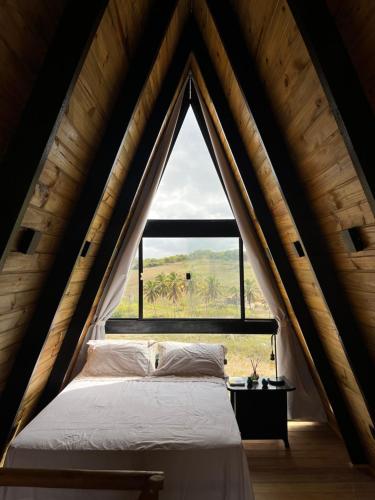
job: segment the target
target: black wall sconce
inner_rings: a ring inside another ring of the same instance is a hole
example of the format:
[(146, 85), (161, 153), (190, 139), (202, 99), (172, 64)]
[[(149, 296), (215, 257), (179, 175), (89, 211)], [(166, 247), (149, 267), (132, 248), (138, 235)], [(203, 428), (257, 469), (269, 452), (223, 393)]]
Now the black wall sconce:
[(345, 247), (348, 252), (358, 252), (364, 250), (366, 246), (360, 231), (360, 227), (352, 227), (342, 231), (341, 234)]
[(34, 254), (41, 237), (42, 233), (40, 231), (29, 228), (22, 228), (19, 236), (16, 247), (18, 252), (25, 254)]
[(302, 245), (300, 241), (296, 240), (298, 241), (293, 242), (293, 245), (295, 252), (298, 256), (299, 257), (304, 257), (305, 255), (305, 253)]
[(87, 240), (86, 240), (82, 248), (80, 256), (82, 257), (86, 257), (91, 245), (91, 242)]

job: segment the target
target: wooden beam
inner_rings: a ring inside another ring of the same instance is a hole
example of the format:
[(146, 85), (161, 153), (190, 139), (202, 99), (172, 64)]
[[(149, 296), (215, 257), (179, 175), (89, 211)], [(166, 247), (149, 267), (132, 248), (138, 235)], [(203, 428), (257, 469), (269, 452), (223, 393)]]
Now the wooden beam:
[(143, 238), (212, 238), (229, 237), (240, 238), (240, 233), (235, 219), (148, 219), (143, 234)]
[(321, 342), (312, 317), (303, 295), (280, 238), (273, 217), (263, 193), (254, 168), (250, 160), (220, 82), (198, 29), (198, 27), (191, 31), (194, 38), (194, 53), (223, 130), (242, 178), (244, 186), (248, 194), (270, 251), (302, 331), (308, 347), (320, 376), (336, 417), (338, 424), (353, 463), (366, 463), (366, 457), (354, 423), (351, 417), (333, 371)]
[(335, 266), (316, 217), (311, 208), (301, 182), (299, 182), (297, 170), (289, 153), (288, 147), (269, 100), (261, 79), (257, 72), (256, 66), (246, 44), (238, 20), (227, 2), (217, 2), (213, 0), (207, 0), (208, 6), (233, 70), (234, 74), (253, 116), (286, 204), (289, 209), (312, 269), (337, 328), (345, 353), (362, 394), (363, 398), (373, 422), (375, 421), (375, 392), (372, 386), (373, 362), (360, 337), (361, 327), (352, 311), (351, 305), (334, 270)]
[(35, 83), (29, 100), (23, 112), (19, 126), (9, 146), (1, 163), (1, 180), (4, 187), (0, 201), (0, 268), (1, 270), (14, 236), (19, 228), (43, 166), (51, 148), (53, 140), (69, 101), (70, 96), (78, 77), (94, 36), (109, 0), (93, 0), (89, 2), (68, 2), (43, 65)]
[(123, 229), (125, 222), (130, 211), (146, 167), (156, 142), (169, 108), (182, 77), (189, 53), (189, 42), (188, 33), (185, 31), (170, 67), (165, 78), (162, 89), (156, 101), (152, 112), (142, 136), (136, 152), (129, 167), (127, 177), (123, 185), (110, 221), (78, 302), (77, 306), (45, 388), (38, 404), (37, 412), (42, 409), (59, 393), (63, 382), (94, 301)]
[(176, 6), (176, 0), (165, 0), (162, 4), (157, 1), (151, 13), (137, 53), (121, 88), (106, 130), (98, 149), (97, 154), (89, 170), (89, 174), (67, 228), (58, 255), (43, 287), (38, 304), (30, 321), (0, 400), (0, 448), (6, 444), (18, 409), (39, 356), (75, 264), (79, 256), (91, 223), (104, 192), (125, 133), (130, 123), (140, 95), (154, 64)]
[(290, 9), (307, 48), (337, 123), (350, 155), (352, 162), (365, 194), (374, 214), (375, 214), (375, 151), (373, 145), (375, 134), (375, 121), (373, 112), (363, 90), (355, 69), (343, 44), (340, 34), (324, 0), (287, 0)]
[(163, 489), (164, 483), (164, 473), (160, 471), (139, 471), (117, 470), (73, 469), (41, 469), (13, 468), (9, 467), (0, 469), (0, 487), (22, 487), (62, 489), (135, 491), (142, 491), (147, 496), (140, 496), (138, 500), (141, 498), (150, 500), (158, 498), (158, 492)]
[(123, 334), (137, 333), (141, 334), (170, 333), (177, 334), (181, 333), (190, 334), (198, 333), (211, 334), (236, 334), (269, 335), (276, 334), (278, 329), (277, 321), (273, 319), (252, 319), (248, 320), (236, 319), (182, 319), (109, 319), (106, 324), (106, 333), (113, 334)]

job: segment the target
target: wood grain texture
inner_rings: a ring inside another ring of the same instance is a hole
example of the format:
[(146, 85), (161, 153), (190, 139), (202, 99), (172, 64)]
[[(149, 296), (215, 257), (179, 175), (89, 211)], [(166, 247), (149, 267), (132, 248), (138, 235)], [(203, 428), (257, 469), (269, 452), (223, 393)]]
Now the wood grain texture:
[[(97, 144), (104, 131), (118, 91), (128, 69), (132, 55), (142, 32), (141, 19), (146, 15), (153, 2), (146, 1), (134, 3), (126, 0), (111, 1), (99, 27), (73, 91), (47, 160), (40, 175), (34, 194), (25, 213), (22, 225), (33, 228), (42, 232), (42, 238), (34, 255), (21, 255), (16, 248), (8, 256), (0, 276), (0, 294), (2, 306), (2, 314), (7, 318), (7, 313), (15, 310), (18, 304), (31, 313), (38, 299), (42, 287), (60, 244), (62, 236), (86, 177), (88, 167), (96, 151)], [(7, 341), (7, 350), (3, 354), (0, 348), (0, 359), (7, 359), (7, 371), (1, 370), (2, 383), (5, 379), (20, 343), (11, 341), (14, 333), (20, 341), (22, 336), (18, 325), (14, 325), (14, 329), (8, 329), (2, 335)], [(92, 227), (90, 237), (97, 242), (100, 229), (106, 222), (105, 213), (99, 213)], [(88, 264), (92, 257), (88, 257), (86, 263), (78, 266), (74, 281), (85, 280)], [(38, 16), (28, 18), (28, 24), (35, 18), (35, 24), (29, 26), (32, 31), (38, 31)], [(68, 311), (65, 306), (62, 314), (58, 313), (55, 318), (55, 324)], [(20, 21), (20, 31), (26, 20), (27, 8)], [(21, 59), (25, 56), (21, 49), (17, 57)], [(40, 9), (45, 8), (45, 2), (40, 2)], [(22, 298), (27, 291), (26, 303)], [(18, 300), (18, 293), (24, 294)], [(36, 9), (36, 1), (32, 7)]]
[(53, 2), (46, 0), (30, 0), (26, 2), (22, 0), (4, 0), (0, 6), (0, 65), (2, 69), (0, 77), (0, 159), (6, 149), (19, 121), (23, 109), (31, 92), (33, 83), (41, 66), (67, 0), (57, 0)]
[(341, 440), (328, 426), (306, 422), (288, 422), (290, 450), (285, 449), (282, 442), (272, 441), (245, 441), (244, 445), (256, 500), (331, 500), (370, 500), (374, 499), (375, 477), (368, 468), (357, 468), (350, 465), (348, 456)]
[[(23, 110), (29, 97), (36, 77), (43, 63), (47, 51), (66, 3), (66, 0), (58, 0), (52, 3), (44, 0), (31, 0), (27, 2), (14, 0), (2, 2), (0, 8), (0, 64), (2, 69), (0, 77), (0, 157), (2, 157), (19, 122)], [(2, 324), (0, 346), (0, 387), (2, 388), (12, 363), (12, 356), (22, 340), (22, 331), (33, 309), (39, 288), (43, 281), (49, 258), (37, 255), (27, 256), (12, 252), (0, 276), (0, 324)], [(60, 220), (44, 217), (29, 210), (27, 217), (32, 226), (52, 226), (52, 233), (59, 225)]]
[[(123, 182), (125, 182), (128, 168), (148, 119), (174, 52), (185, 21), (188, 14), (188, 2), (185, 0), (180, 2), (172, 19), (158, 56), (146, 85), (143, 90), (134, 113), (131, 125), (126, 131), (122, 145), (101, 202), (98, 207), (87, 236), (87, 241), (94, 237), (99, 246), (109, 221)], [(72, 294), (70, 284), (61, 301), (55, 316), (50, 333), (30, 382), (19, 411), (17, 421), (21, 418), (26, 421), (47, 381), (52, 368), (59, 348), (66, 332), (66, 326), (60, 330), (57, 338), (55, 332), (55, 325), (63, 320), (68, 321), (73, 315), (75, 308), (80, 296), (80, 292)], [(76, 283), (82, 291), (85, 279), (89, 272), (92, 265), (94, 256), (90, 251), (85, 258), (80, 257), (77, 261), (70, 278), (70, 283)], [(49, 347), (49, 338), (51, 334), (58, 344), (52, 351)], [(122, 12), (124, 22), (129, 22), (126, 12)], [(145, 6), (149, 5), (146, 1)]]
[[(284, 0), (230, 0), (241, 23), (248, 46), (255, 59), (298, 169), (298, 174), (323, 233), (340, 280), (361, 326), (358, 335), (375, 360), (375, 222), (327, 101), (300, 35)], [(42, 231), (42, 237), (34, 255), (22, 255), (17, 251), (16, 241), (0, 275), (0, 391), (3, 386), (22, 338), (25, 326), (37, 302), (41, 288), (53, 262), (63, 234), (79, 196), (98, 143), (104, 131), (116, 97), (142, 33), (143, 21), (153, 2), (149, 1), (112, 0), (95, 37), (24, 218), (23, 225)], [(320, 333), (321, 338), (361, 434), (371, 461), (375, 465), (375, 445), (369, 429), (370, 419), (339, 339), (337, 330), (307, 259), (296, 257), (291, 244), (299, 237), (276, 180), (251, 114), (244, 100), (203, 0), (194, 3), (194, 11), (251, 158), (254, 164), (282, 240)], [(172, 56), (181, 27), (189, 12), (190, 1), (182, 0), (167, 34), (160, 56), (141, 98), (131, 126), (127, 132), (115, 167), (87, 236), (94, 243), (87, 257), (78, 259), (25, 397), (19, 416), (26, 421), (47, 379), (95, 255), (106, 228), (130, 162)], [(6, 149), (39, 70), (65, 2), (6, 0), (0, 5), (0, 63), (3, 70), (0, 77), (0, 154)], [(374, 37), (375, 8), (372, 0), (327, 0), (370, 102), (375, 109), (374, 80), (375, 76)], [(346, 251), (340, 230), (358, 225), (366, 245), (365, 251), (353, 253)], [(297, 333), (303, 346), (303, 336), (275, 267), (271, 262)], [(313, 370), (313, 362), (305, 346), (305, 353)], [(254, 219), (260, 237), (264, 239), (260, 227)], [(214, 112), (207, 97), (207, 104), (214, 118)], [(248, 209), (252, 213), (251, 201), (247, 199)], [(227, 153), (231, 159), (230, 148), (227, 144)]]
[(164, 481), (164, 473), (160, 471), (139, 471), (117, 470), (116, 471), (85, 469), (43, 469), (9, 468), (3, 467), (0, 471), (0, 485), (8, 487), (18, 487), (23, 486), (37, 488), (100, 490), (139, 491), (138, 500), (158, 500), (159, 496), (159, 491), (163, 489)]
[[(251, 53), (256, 59), (261, 77), (265, 84), (273, 107), (282, 126), (291, 152), (298, 167), (298, 173), (303, 180), (312, 204), (314, 195), (324, 200), (325, 188), (309, 189), (311, 182), (320, 175), (322, 162), (331, 184), (338, 188), (336, 195), (337, 204), (345, 206), (337, 211), (356, 213), (363, 221), (363, 215), (357, 213), (368, 208), (365, 200), (359, 205), (346, 200), (348, 195), (339, 190), (343, 183), (346, 187), (346, 193), (352, 189), (358, 193), (354, 169), (337, 132), (337, 126), (332, 116), (305, 47), (284, 1), (266, 2), (238, 0), (231, 2), (241, 22), (244, 35)], [(257, 173), (286, 250), (292, 255), (292, 241), (298, 238), (293, 221), (276, 181), (251, 114), (245, 103), (211, 18), (203, 2), (196, 2), (195, 11), (199, 25), (221, 80), (231, 108), (239, 126), (250, 157), (257, 169)], [(375, 447), (369, 428), (371, 421), (360, 392), (351, 372), (346, 355), (338, 338), (337, 330), (309, 264), (303, 259), (291, 258), (291, 263), (299, 281), (305, 299), (312, 311), (315, 323), (349, 406), (353, 409), (354, 399), (356, 411), (352, 413), (371, 460), (375, 460)], [(321, 202), (317, 214), (321, 223), (323, 213), (325, 219), (334, 220), (336, 213)], [(333, 229), (323, 231), (328, 243), (333, 232), (337, 237), (338, 227)], [(340, 143), (339, 147), (329, 147), (333, 137)], [(371, 226), (371, 215), (367, 214), (366, 224)], [(365, 339), (365, 332), (358, 332)], [(306, 158), (310, 160), (307, 168)], [(342, 184), (341, 175), (345, 178)], [(313, 174), (317, 168), (317, 176)], [(341, 261), (345, 254), (341, 253)]]
[(375, 3), (371, 0), (326, 0), (327, 5), (334, 18), (348, 53), (357, 71), (358, 76), (361, 81), (365, 93), (375, 113), (375, 32), (374, 28), (375, 12)]
[[(244, 186), (244, 182), (234, 158), (229, 144), (222, 128), (220, 121), (210, 97), (199, 67), (194, 57), (192, 63), (192, 70), (194, 78), (197, 83), (201, 94), (217, 130), (233, 173), (237, 181), (248, 211), (257, 233), (260, 242), (263, 246), (267, 257), (269, 254), (269, 249), (260, 225), (258, 221), (251, 202), (251, 192), (249, 197), (248, 192)], [(285, 303), (289, 315), (293, 320), (293, 325), (297, 336), (301, 344), (307, 360), (310, 370), (315, 381), (329, 419), (333, 426), (337, 426), (324, 389), (316, 370), (315, 365), (303, 337), (302, 332), (289, 300), (288, 296), (273, 259), (268, 257), (268, 262), (272, 269), (275, 279)]]

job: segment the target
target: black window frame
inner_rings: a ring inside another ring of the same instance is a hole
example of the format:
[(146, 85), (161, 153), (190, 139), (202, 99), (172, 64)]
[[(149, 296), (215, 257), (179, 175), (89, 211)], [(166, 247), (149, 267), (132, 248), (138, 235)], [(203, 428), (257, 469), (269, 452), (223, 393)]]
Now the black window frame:
[[(244, 279), (244, 267), (243, 244), (236, 221), (232, 219), (194, 219), (162, 220), (149, 219), (147, 223), (138, 250), (139, 260), (138, 272), (139, 294), (139, 318), (112, 318), (106, 321), (106, 333), (116, 334), (137, 333), (238, 333), (261, 334), (277, 334), (278, 325), (276, 319), (246, 319), (245, 314)], [(179, 319), (161, 318), (143, 319), (143, 283), (142, 279), (143, 267), (143, 238), (181, 238), (217, 237), (236, 237), (239, 241), (239, 266), (240, 288), (240, 318), (183, 318)]]

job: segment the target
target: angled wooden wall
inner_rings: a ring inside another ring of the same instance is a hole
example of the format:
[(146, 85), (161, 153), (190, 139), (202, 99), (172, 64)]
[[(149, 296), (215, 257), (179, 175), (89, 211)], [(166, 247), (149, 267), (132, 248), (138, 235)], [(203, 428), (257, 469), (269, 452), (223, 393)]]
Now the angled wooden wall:
[[(252, 222), (255, 228), (260, 242), (264, 249), (266, 255), (268, 255), (268, 245), (254, 210), (251, 199), (251, 194), (249, 197), (231, 150), (231, 146), (228, 142), (206, 86), (201, 70), (194, 57), (192, 63), (192, 71), (208, 110), (214, 123), (232, 170), (233, 174), (237, 181)], [(315, 365), (305, 342), (302, 331), (296, 317), (288, 296), (273, 259), (269, 257), (268, 261), (273, 273), (278, 287), (280, 291), (289, 315), (293, 320), (293, 327), (304, 352), (307, 362), (321, 398), (328, 418), (332, 426), (336, 427), (336, 421), (323, 386), (316, 370)]]
[[(232, 2), (235, 11), (242, 24), (244, 35), (251, 53), (255, 59), (280, 124), (297, 166), (299, 175), (328, 243), (339, 272), (344, 264), (352, 269), (361, 255), (347, 253), (340, 237), (340, 230), (357, 224), (364, 225), (363, 230), (370, 239), (373, 229), (373, 216), (365, 199), (347, 152), (304, 44), (285, 1), (271, 0), (267, 2), (238, 0)], [(222, 83), (233, 113), (235, 115), (250, 157), (254, 164), (282, 240), (320, 333), (321, 338), (356, 423), (371, 460), (375, 460), (375, 446), (370, 430), (371, 421), (365, 404), (341, 344), (337, 330), (323, 296), (307, 259), (296, 256), (292, 243), (299, 239), (294, 222), (286, 205), (251, 115), (244, 100), (210, 14), (203, 2), (197, 2), (195, 11), (198, 22)], [(364, 340), (371, 349), (371, 328), (358, 333)], [(372, 256), (371, 249), (361, 253), (366, 260)], [(366, 321), (370, 320), (372, 314), (369, 308)], [(369, 272), (368, 281), (373, 276)]]
[[(146, 85), (139, 99), (133, 118), (131, 127), (126, 131), (120, 151), (103, 196), (91, 225), (86, 240), (94, 242), (86, 257), (79, 257), (72, 272), (69, 285), (62, 298), (46, 342), (37, 364), (20, 408), (17, 418), (17, 422), (26, 422), (36, 403), (41, 392), (44, 388), (67, 329), (74, 312), (84, 284), (91, 267), (114, 208), (122, 185), (126, 180), (127, 170), (162, 84), (165, 74), (170, 63), (189, 11), (187, 0), (183, 0), (179, 3), (166, 34), (158, 56)], [(122, 28), (122, 34), (130, 32), (132, 26), (137, 26), (137, 37), (139, 36), (143, 18), (145, 19), (147, 9), (151, 6), (150, 2), (145, 1), (143, 7), (140, 2), (134, 3), (126, 2), (127, 5), (136, 6), (136, 10), (129, 13), (126, 9), (118, 7), (117, 11)], [(131, 60), (131, 54), (136, 52), (137, 40), (128, 41), (126, 64)], [(108, 43), (113, 43), (116, 47), (120, 46), (119, 40), (103, 33), (103, 39)], [(118, 63), (124, 57), (119, 53)], [(105, 54), (109, 54), (111, 49), (109, 47)], [(103, 68), (103, 76), (107, 74)], [(107, 29), (112, 29), (110, 24)], [(96, 81), (93, 77), (90, 81)], [(121, 79), (116, 85), (121, 83)]]
[[(35, 78), (41, 66), (65, 5), (65, 0), (53, 2), (34, 0), (27, 2), (18, 0), (11, 2), (2, 2), (0, 9), (0, 65), (2, 69), (0, 76), (0, 157), (4, 153), (20, 120), (22, 111), (30, 95)], [(44, 273), (50, 264), (56, 239), (53, 233), (59, 221), (50, 219), (51, 229), (45, 233), (36, 255), (25, 258), (20, 254), (12, 253), (0, 275), (0, 392), (3, 387), (8, 372), (12, 363), (13, 355), (22, 338), (22, 332), (37, 298), (37, 290), (41, 283)], [(39, 214), (39, 228), (43, 225)], [(29, 211), (28, 218), (33, 217)]]
[[(320, 227), (339, 277), (361, 328), (356, 334), (375, 359), (375, 219), (359, 182), (316, 72), (285, 0), (229, 0), (241, 23), (248, 48), (254, 58), (298, 171), (298, 175)], [(90, 165), (107, 124), (115, 100), (141, 38), (144, 22), (155, 0), (111, 0), (91, 47), (22, 223), (43, 233), (36, 251), (32, 256), (16, 252), (16, 242), (0, 273), (0, 392), (3, 387), (44, 282), (52, 265), (84, 183)], [(375, 442), (370, 431), (371, 419), (341, 343), (337, 329), (307, 258), (296, 256), (292, 244), (298, 237), (295, 224), (278, 185), (252, 116), (247, 106), (204, 0), (197, 0), (194, 4), (194, 12), (251, 159), (255, 167), (284, 246), (310, 309), (321, 338), (371, 461), (375, 465)], [(27, 421), (47, 380), (116, 202), (122, 184), (126, 179), (127, 169), (151, 111), (190, 9), (190, 0), (180, 1), (147, 85), (138, 103), (132, 125), (125, 135), (121, 151), (86, 238), (92, 242), (88, 255), (77, 260), (20, 408), (17, 421), (22, 424)], [(65, 4), (65, 0), (50, 2), (46, 0), (4, 1), (0, 8), (0, 59), (2, 70), (0, 77), (0, 154), (5, 151), (28, 97)], [(375, 79), (374, 35), (375, 7), (371, 0), (327, 0), (367, 96), (375, 109), (374, 83)], [(367, 248), (361, 252), (349, 253), (342, 242), (341, 230), (358, 225)], [(318, 377), (280, 279), (279, 285), (314, 375)]]
[[(25, 255), (15, 251), (9, 254), (0, 275), (1, 337), (0, 363), (2, 368), (0, 381), (3, 386), (25, 329), (45, 278), (52, 264), (63, 233), (86, 176), (88, 166), (94, 156), (98, 142), (105, 129), (108, 118), (142, 31), (142, 21), (153, 3), (146, 0), (134, 4), (124, 0), (111, 1), (100, 25), (72, 94), (68, 107), (56, 135), (51, 151), (41, 174), (34, 193), (21, 225), (42, 231), (42, 237), (34, 255)], [(87, 257), (86, 263), (81, 261), (70, 290), (71, 297), (78, 293), (91, 257)], [(53, 326), (56, 339), (67, 324), (72, 306), (66, 304), (64, 314), (57, 315)], [(105, 220), (105, 205), (92, 228), (90, 236), (94, 241), (93, 252), (98, 241), (100, 229)], [(28, 25), (32, 32), (38, 32), (40, 22), (37, 16), (28, 18), (26, 12), (22, 22)], [(34, 2), (34, 10), (50, 13), (44, 1)], [(53, 342), (47, 346), (52, 356), (59, 347)], [(22, 50), (18, 55), (19, 61), (27, 57)]]
[(63, 0), (57, 0), (52, 3), (45, 0), (31, 0), (26, 2), (22, 0), (2, 1), (0, 8), (0, 67), (2, 68), (0, 82), (0, 159), (3, 154), (19, 121), (21, 113), (30, 94), (34, 80), (44, 59), (47, 49), (56, 29), (59, 20), (67, 1)]
[(375, 16), (375, 3), (371, 0), (326, 0), (327, 5), (334, 19), (347, 51), (356, 70), (368, 100), (371, 104), (375, 113), (375, 32), (374, 28)]

